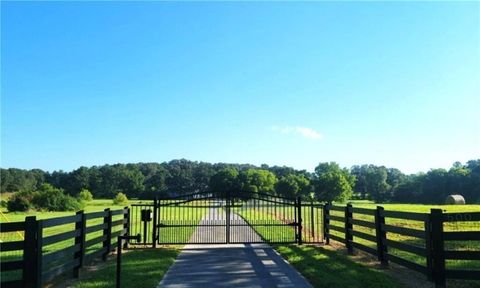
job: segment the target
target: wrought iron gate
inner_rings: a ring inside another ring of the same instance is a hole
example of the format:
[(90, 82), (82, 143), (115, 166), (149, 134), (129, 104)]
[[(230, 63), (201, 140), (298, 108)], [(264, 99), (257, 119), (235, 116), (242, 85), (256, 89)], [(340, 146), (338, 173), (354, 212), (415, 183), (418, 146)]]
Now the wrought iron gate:
[[(238, 243), (284, 243), (321, 242), (323, 235), (319, 234), (323, 231), (321, 226), (322, 212), (320, 206), (309, 205), (301, 202), (300, 198), (287, 198), (274, 195), (259, 193), (242, 193), (233, 195), (226, 193), (219, 195), (209, 192), (204, 192), (175, 197), (156, 199), (151, 204), (132, 204), (131, 234), (142, 233), (142, 243), (147, 245), (166, 244), (215, 244)], [(302, 228), (302, 206), (307, 214), (307, 231)]]

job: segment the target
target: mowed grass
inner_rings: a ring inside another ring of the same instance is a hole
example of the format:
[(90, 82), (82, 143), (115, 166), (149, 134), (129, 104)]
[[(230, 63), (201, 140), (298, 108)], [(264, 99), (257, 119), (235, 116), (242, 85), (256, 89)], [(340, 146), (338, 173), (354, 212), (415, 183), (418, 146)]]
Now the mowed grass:
[[(181, 246), (173, 246), (157, 249), (147, 249), (130, 251), (127, 253), (122, 254), (121, 281), (121, 287), (148, 288), (156, 287), (176, 258), (180, 251)], [(115, 287), (116, 267), (116, 258), (111, 258), (97, 270), (93, 272), (89, 272), (86, 278), (82, 279), (72, 286), (76, 288), (106, 288)]]
[[(382, 272), (354, 262), (347, 257), (335, 252), (317, 246), (289, 244), (285, 245), (281, 244), (274, 244), (273, 247), (291, 264), (315, 287), (370, 287), (374, 288), (385, 287), (403, 287), (400, 283), (390, 276)], [(292, 235), (289, 241), (294, 241), (294, 228), (287, 226), (280, 226), (282, 229), (275, 229), (276, 225), (271, 227), (259, 225), (253, 227), (257, 233), (261, 235), (267, 242), (282, 240), (285, 234)], [(258, 219), (264, 219), (273, 224), (279, 224), (283, 223), (283, 219), (274, 214), (268, 213), (263, 209), (255, 209), (251, 208), (236, 211), (249, 223), (254, 223)]]
[(274, 248), (292, 265), (315, 287), (340, 287), (338, 288), (353, 287), (378, 288), (383, 287), (387, 288), (404, 287), (399, 282), (390, 276), (380, 271), (354, 262), (347, 257), (335, 252), (316, 246), (280, 245), (274, 245)]
[[(380, 204), (363, 203), (353, 206), (373, 209), (377, 206), (383, 206), (385, 210), (394, 211), (401, 211), (423, 213), (429, 213), (431, 208), (438, 208), (450, 212), (480, 212), (480, 205), (466, 205), (462, 206), (446, 205), (434, 205)], [(282, 214), (273, 214), (262, 208), (257, 208), (256, 211), (240, 210), (237, 212), (249, 222), (255, 223), (255, 219), (266, 219), (271, 223), (284, 223)], [(445, 241), (446, 250), (476, 251), (480, 250), (480, 241)], [(476, 260), (446, 260), (446, 265), (447, 269), (480, 270), (480, 261)], [(460, 222), (444, 223), (444, 231), (480, 231), (480, 222)], [(253, 226), (256, 231), (269, 243), (273, 239), (280, 239), (286, 233), (280, 229), (275, 230), (271, 227), (257, 226)], [(390, 225), (415, 229), (424, 231), (425, 227), (425, 223), (421, 221), (405, 220), (401, 219), (387, 218), (386, 223)], [(425, 248), (425, 240), (423, 239), (392, 233), (387, 233), (387, 239), (420, 247)], [(426, 258), (415, 254), (396, 249), (389, 248), (389, 253), (413, 262), (426, 266)], [(305, 248), (297, 248), (289, 245), (277, 247), (288, 247), (290, 255), (293, 259), (301, 258)], [(358, 237), (354, 237), (353, 241), (376, 249), (376, 242), (372, 242)], [(362, 220), (374, 223), (374, 216), (353, 213), (353, 218)], [(375, 236), (375, 230), (370, 228), (354, 225), (354, 230)], [(331, 211), (331, 215), (344, 218), (344, 211)], [(318, 269), (313, 261), (310, 268), (304, 273), (300, 267), (299, 271), (306, 276), (307, 271)], [(344, 222), (334, 221), (332, 219), (331, 224), (344, 228)], [(302, 208), (302, 214), (304, 219), (308, 220), (308, 209)], [(342, 238), (346, 237), (343, 233), (331, 230), (331, 233)], [(307, 230), (310, 223), (304, 220), (303, 225)], [(478, 281), (470, 282), (473, 287), (478, 287)], [(294, 229), (290, 227), (283, 227), (283, 230), (288, 229), (293, 233)], [(304, 262), (300, 261), (298, 265), (302, 266)], [(286, 212), (288, 216), (292, 212)]]

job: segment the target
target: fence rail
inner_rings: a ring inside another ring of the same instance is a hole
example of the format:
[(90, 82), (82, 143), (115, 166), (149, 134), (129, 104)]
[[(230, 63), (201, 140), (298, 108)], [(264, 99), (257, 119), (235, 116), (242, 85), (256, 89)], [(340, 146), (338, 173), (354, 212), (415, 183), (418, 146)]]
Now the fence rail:
[[(386, 211), (380, 206), (375, 209), (359, 208), (348, 205), (344, 207), (332, 205), (328, 203), (324, 205), (324, 239), (327, 245), (332, 240), (345, 244), (348, 252), (352, 253), (354, 248), (376, 256), (384, 266), (391, 262), (422, 273), (438, 287), (444, 287), (447, 279), (480, 280), (480, 264), (467, 269), (451, 269), (447, 267), (446, 260), (480, 260), (480, 245), (476, 246), (470, 250), (450, 250), (444, 247), (450, 241), (454, 241), (462, 248), (466, 243), (480, 240), (480, 226), (475, 226), (475, 231), (444, 231), (444, 224), (453, 223), (480, 221), (480, 212), (466, 213), (445, 213), (440, 209), (431, 209), (431, 213), (420, 213), (393, 211)], [(385, 223), (389, 221), (417, 222), (416, 228), (399, 226)], [(397, 234), (406, 241), (388, 239), (387, 233)], [(417, 227), (423, 227), (422, 231)]]
[[(37, 220), (35, 216), (26, 217), (25, 222), (0, 223), (0, 232), (24, 232), (24, 240), (9, 241), (0, 243), (0, 249), (2, 253), (1, 268), (2, 274), (1, 287), (35, 287), (39, 287), (65, 273), (72, 272), (74, 277), (78, 277), (80, 273), (80, 268), (93, 259), (101, 257), (105, 260), (107, 255), (117, 247), (118, 243), (112, 243), (117, 236), (124, 235), (128, 232), (130, 211), (127, 206), (123, 209), (115, 210), (106, 209), (100, 212), (86, 213), (79, 211), (75, 215), (41, 220)], [(8, 251), (15, 251), (17, 255), (2, 255)], [(122, 218), (113, 220), (113, 216)], [(97, 225), (99, 221), (103, 223)]]

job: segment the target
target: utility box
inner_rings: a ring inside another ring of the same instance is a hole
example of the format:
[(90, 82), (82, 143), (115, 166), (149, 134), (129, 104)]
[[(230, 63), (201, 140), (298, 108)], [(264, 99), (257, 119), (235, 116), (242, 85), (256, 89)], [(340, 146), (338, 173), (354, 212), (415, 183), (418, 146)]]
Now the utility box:
[(143, 209), (145, 210), (141, 210), (141, 221), (150, 222), (152, 219), (152, 210), (148, 209)]

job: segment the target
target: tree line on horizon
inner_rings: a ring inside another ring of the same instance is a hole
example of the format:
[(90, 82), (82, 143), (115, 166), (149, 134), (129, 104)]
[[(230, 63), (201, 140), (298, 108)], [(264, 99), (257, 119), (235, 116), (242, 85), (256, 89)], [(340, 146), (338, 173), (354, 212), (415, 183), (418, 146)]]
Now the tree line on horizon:
[(46, 183), (63, 190), (67, 195), (74, 196), (85, 189), (91, 192), (95, 198), (112, 198), (120, 192), (134, 199), (151, 199), (156, 196), (165, 197), (205, 191), (221, 192), (228, 190), (234, 193), (246, 192), (251, 193), (272, 193), (280, 196), (291, 197), (300, 196), (306, 200), (333, 201), (343, 202), (352, 199), (368, 199), (379, 203), (388, 202), (442, 204), (449, 194), (458, 194), (463, 195), (467, 203), (480, 203), (480, 160), (471, 160), (464, 164), (456, 161), (450, 169), (433, 169), (425, 173), (406, 175), (398, 169), (372, 165), (357, 165), (344, 169), (334, 162), (319, 163), (313, 173), (284, 166), (269, 166), (265, 164), (258, 166), (247, 164), (208, 163), (180, 159), (161, 163), (118, 164), (87, 167), (81, 167), (70, 172), (58, 171), (49, 172), (38, 169), (27, 170), (14, 168), (0, 169), (0, 192), (37, 191)]

